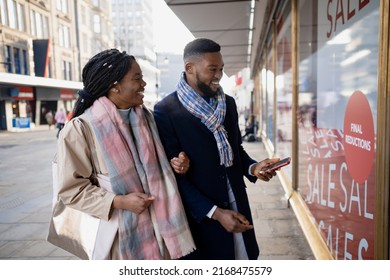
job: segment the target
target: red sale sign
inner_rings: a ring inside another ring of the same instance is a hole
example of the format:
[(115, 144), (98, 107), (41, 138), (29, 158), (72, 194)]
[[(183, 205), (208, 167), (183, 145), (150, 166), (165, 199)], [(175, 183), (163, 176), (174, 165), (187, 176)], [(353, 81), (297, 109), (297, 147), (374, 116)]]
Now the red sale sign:
[(375, 153), (375, 139), (374, 124), (371, 109), (368, 101), (365, 95), (360, 91), (355, 91), (350, 98), (346, 108), (344, 122), (344, 143), (345, 155), (348, 169), (353, 179), (359, 183), (364, 183), (370, 174), (374, 159)]
[(368, 100), (361, 91), (356, 91), (350, 97), (345, 111), (344, 130), (312, 127), (301, 127), (300, 134), (300, 159), (302, 159), (299, 172), (300, 192), (304, 198), (333, 256), (337, 259), (374, 259), (374, 247), (375, 227), (374, 223), (375, 201), (375, 136), (372, 112)]

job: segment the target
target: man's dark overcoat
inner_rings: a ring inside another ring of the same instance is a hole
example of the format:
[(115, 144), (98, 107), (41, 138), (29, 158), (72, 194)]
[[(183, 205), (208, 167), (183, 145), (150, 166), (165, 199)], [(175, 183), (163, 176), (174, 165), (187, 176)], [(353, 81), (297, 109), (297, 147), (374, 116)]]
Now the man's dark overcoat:
[[(242, 214), (253, 224), (250, 208), (243, 176), (247, 177), (251, 182), (255, 182), (257, 178), (248, 174), (249, 166), (256, 162), (245, 151), (242, 146), (241, 134), (239, 129), (237, 108), (233, 98), (226, 94), (226, 114), (224, 124), (229, 142), (234, 154), (233, 166), (226, 168), (220, 164), (220, 158), (216, 141), (212, 132), (184, 107), (179, 100), (175, 91), (155, 105), (154, 114), (160, 136), (169, 160), (184, 151), (190, 159), (190, 168), (185, 175), (176, 175), (180, 192), (197, 248), (195, 252), (188, 256), (188, 259), (235, 259), (234, 250), (233, 235), (225, 230), (220, 223), (205, 216), (214, 205), (229, 210), (229, 203), (227, 187), (227, 179), (229, 179), (237, 204), (238, 212)], [(258, 259), (259, 250), (253, 229), (243, 233), (247, 252), (250, 259)]]

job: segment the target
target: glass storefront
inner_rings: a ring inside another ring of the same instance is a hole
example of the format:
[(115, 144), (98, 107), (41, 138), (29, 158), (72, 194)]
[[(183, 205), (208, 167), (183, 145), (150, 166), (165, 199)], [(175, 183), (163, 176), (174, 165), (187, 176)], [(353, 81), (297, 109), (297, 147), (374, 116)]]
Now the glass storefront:
[(11, 101), (12, 111), (12, 126), (16, 128), (30, 128), (32, 122), (34, 110), (34, 103), (35, 105), (33, 94), (33, 89), (30, 87), (18, 87), (16, 88), (10, 88), (9, 92), (10, 92), (13, 97)]
[(265, 122), (266, 124), (265, 128), (267, 138), (269, 139), (272, 146), (272, 150), (274, 150), (274, 124), (273, 126), (274, 118), (273, 116), (274, 112), (274, 80), (275, 74), (273, 61), (274, 57), (272, 33), (270, 33), (267, 44), (266, 77), (266, 102), (265, 106), (266, 114), (266, 118)]
[[(276, 76), (275, 80), (276, 92), (276, 133), (275, 137), (276, 147), (275, 151), (280, 158), (291, 157), (292, 153), (292, 88), (292, 67), (291, 63), (292, 55), (291, 13), (291, 1), (285, 1), (285, 5), (281, 7), (280, 11), (276, 15)], [(292, 169), (292, 165), (284, 167), (285, 174), (288, 175), (290, 181), (291, 181)]]
[(300, 16), (299, 69), (299, 131), (298, 135), (299, 151), (299, 189), (319, 227), (334, 259), (374, 259), (374, 250), (375, 178), (375, 148), (378, 65), (379, 1), (351, 2), (351, 6), (342, 8), (325, 1), (300, 1)]
[[(266, 56), (258, 69), (260, 88), (266, 88), (266, 98), (259, 98), (262, 121), (262, 134), (271, 144), (271, 151), (280, 157), (290, 156), (297, 152), (296, 166), (291, 165), (283, 168), (283, 173), (291, 178), (296, 174), (296, 180), (291, 188), (297, 191), (303, 200), (311, 220), (316, 227), (334, 259), (374, 259), (376, 192), (376, 153), (379, 45), (380, 1), (327, 1), (297, 0), (298, 21), (297, 50), (297, 87), (294, 91), (292, 58), (293, 54), (292, 12), (291, 1), (280, 1), (281, 6), (275, 11), (272, 36), (277, 43), (271, 44), (273, 39), (268, 36), (266, 47), (260, 57)], [(297, 96), (297, 111), (295, 116), (292, 105), (294, 96)], [(296, 136), (292, 135), (295, 123), (297, 127)]]

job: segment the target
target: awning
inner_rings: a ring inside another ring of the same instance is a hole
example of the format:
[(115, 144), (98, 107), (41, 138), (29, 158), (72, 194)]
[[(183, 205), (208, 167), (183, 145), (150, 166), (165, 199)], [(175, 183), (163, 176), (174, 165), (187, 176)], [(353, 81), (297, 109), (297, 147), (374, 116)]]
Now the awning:
[(61, 88), (66, 89), (71, 89), (78, 90), (83, 88), (82, 82), (71, 81), (65, 80), (60, 80), (49, 78), (39, 77), (27, 75), (22, 75), (10, 73), (4, 73), (0, 72), (0, 85), (19, 85), (35, 87)]
[(76, 98), (76, 94), (75, 90), (64, 89), (60, 89), (60, 99), (63, 100), (75, 100)]
[(252, 35), (254, 30), (251, 22), (253, 16), (255, 3), (258, 0), (218, 0), (214, 1), (200, 0), (164, 0), (169, 7), (197, 39), (202, 37), (212, 39), (221, 45), (223, 58), (225, 65), (225, 72), (228, 76), (232, 76), (242, 69), (250, 66), (250, 59), (252, 44)]

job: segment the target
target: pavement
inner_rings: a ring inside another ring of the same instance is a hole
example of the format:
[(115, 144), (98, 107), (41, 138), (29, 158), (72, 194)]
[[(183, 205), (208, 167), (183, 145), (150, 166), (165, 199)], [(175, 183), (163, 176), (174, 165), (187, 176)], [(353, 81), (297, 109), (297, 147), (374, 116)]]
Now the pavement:
[[(48, 224), (51, 212), (52, 192), (51, 162), (56, 150), (56, 131), (53, 127), (50, 131), (47, 126), (39, 126), (30, 131), (20, 132), (0, 132), (0, 260), (77, 260), (78, 258), (52, 245), (45, 240), (48, 229)], [(253, 216), (256, 235), (261, 251), (259, 260), (313, 260), (314, 256), (306, 240), (292, 209), (288, 205), (280, 180), (276, 177), (269, 182), (258, 181), (254, 185), (247, 180), (247, 189)], [(253, 158), (260, 160), (268, 156), (261, 142), (244, 143), (244, 147)]]

